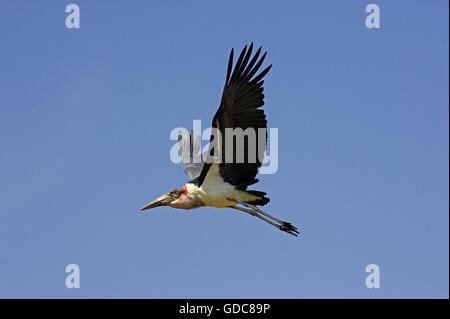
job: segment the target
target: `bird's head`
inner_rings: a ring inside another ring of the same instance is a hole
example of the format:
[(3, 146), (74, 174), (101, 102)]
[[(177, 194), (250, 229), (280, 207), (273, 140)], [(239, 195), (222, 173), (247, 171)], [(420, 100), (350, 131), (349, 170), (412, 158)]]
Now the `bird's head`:
[(172, 203), (179, 199), (186, 191), (185, 192), (185, 187), (184, 187), (180, 189), (175, 189), (161, 196), (160, 197), (141, 208), (141, 210), (145, 210), (153, 208), (160, 206), (171, 206), (171, 202)]

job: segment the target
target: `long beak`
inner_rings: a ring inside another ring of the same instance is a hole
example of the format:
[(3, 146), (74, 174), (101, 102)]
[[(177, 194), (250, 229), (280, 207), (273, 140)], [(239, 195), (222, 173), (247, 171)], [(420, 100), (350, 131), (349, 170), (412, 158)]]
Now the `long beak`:
[(170, 193), (168, 193), (161, 196), (160, 197), (141, 208), (141, 211), (149, 209), (160, 206), (166, 206), (170, 204), (173, 200), (172, 195), (171, 197)]

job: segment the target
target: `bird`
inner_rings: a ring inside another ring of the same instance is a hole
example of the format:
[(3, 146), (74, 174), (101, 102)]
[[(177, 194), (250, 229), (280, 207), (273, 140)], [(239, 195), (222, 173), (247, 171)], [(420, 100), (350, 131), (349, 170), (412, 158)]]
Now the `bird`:
[[(249, 46), (245, 45), (233, 67), (234, 49), (232, 48), (229, 57), (225, 83), (219, 107), (212, 120), (210, 143), (208, 149), (203, 154), (198, 154), (201, 140), (199, 136), (195, 137), (192, 130), (186, 134), (178, 133), (178, 141), (185, 173), (191, 178), (184, 186), (172, 190), (141, 208), (142, 211), (162, 206), (167, 206), (180, 209), (192, 209), (200, 207), (230, 208), (247, 213), (260, 219), (293, 236), (299, 236), (299, 230), (289, 222), (278, 219), (265, 212), (258, 207), (266, 205), (270, 200), (265, 192), (246, 189), (251, 185), (256, 184), (259, 180), (255, 178), (262, 164), (267, 141), (267, 122), (266, 115), (261, 108), (264, 104), (264, 77), (273, 65), (268, 66), (258, 73), (267, 55), (267, 51), (261, 55), (262, 46), (252, 56), (253, 46), (253, 41)], [(245, 131), (253, 130), (256, 139), (244, 136), (243, 147), (238, 148), (237, 137), (228, 138), (227, 133), (229, 129)], [(261, 140), (261, 144), (254, 145), (256, 141)]]

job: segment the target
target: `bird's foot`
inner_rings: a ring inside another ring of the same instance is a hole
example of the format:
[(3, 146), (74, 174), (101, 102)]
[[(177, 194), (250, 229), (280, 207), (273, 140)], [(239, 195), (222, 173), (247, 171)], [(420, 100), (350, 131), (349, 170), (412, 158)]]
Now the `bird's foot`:
[(282, 221), (279, 229), (295, 236), (298, 236), (299, 234), (299, 232), (297, 228), (290, 223), (288, 222)]

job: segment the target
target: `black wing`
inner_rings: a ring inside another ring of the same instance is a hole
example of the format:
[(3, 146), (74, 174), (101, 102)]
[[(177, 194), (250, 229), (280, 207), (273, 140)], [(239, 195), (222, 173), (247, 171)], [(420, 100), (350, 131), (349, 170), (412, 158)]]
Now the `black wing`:
[[(220, 147), (220, 159), (219, 172), (224, 180), (240, 189), (244, 189), (248, 186), (257, 182), (255, 177), (261, 164), (266, 147), (267, 135), (267, 122), (265, 112), (260, 109), (264, 104), (263, 83), (262, 78), (270, 71), (271, 65), (255, 76), (264, 61), (266, 54), (265, 52), (258, 61), (261, 51), (260, 47), (250, 61), (253, 46), (253, 42), (248, 49), (246, 45), (242, 51), (232, 71), (233, 63), (233, 48), (230, 54), (226, 79), (220, 106), (212, 121), (212, 129), (220, 132), (221, 139), (216, 141), (216, 145)], [(244, 161), (239, 163), (236, 160), (236, 138), (232, 143), (233, 159), (232, 163), (226, 163), (225, 128), (240, 128), (244, 131), (248, 128), (253, 128), (256, 135), (256, 145), (249, 145), (247, 136), (244, 145)], [(196, 182), (201, 185), (211, 165), (207, 160), (209, 164), (205, 164)], [(210, 141), (210, 155), (212, 156), (215, 135), (213, 131)], [(259, 147), (258, 142), (260, 138), (264, 140), (263, 147)], [(258, 131), (259, 127), (265, 130)]]

